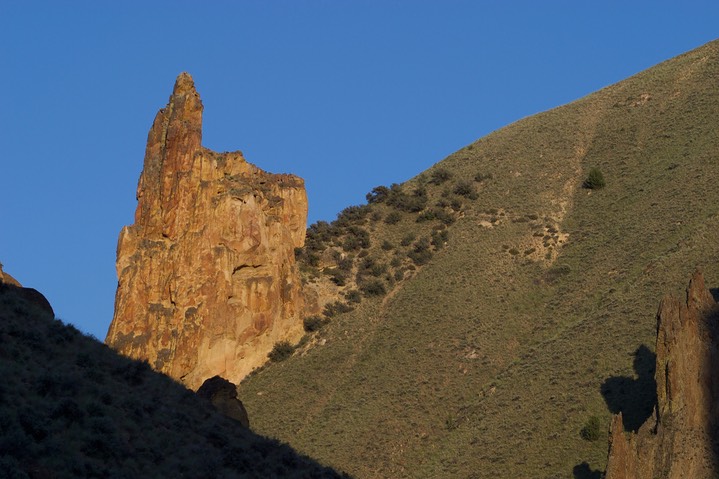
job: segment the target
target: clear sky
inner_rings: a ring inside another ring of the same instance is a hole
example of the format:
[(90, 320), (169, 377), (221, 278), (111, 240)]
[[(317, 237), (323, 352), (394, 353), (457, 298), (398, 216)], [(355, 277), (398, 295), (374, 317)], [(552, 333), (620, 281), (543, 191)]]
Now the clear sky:
[(217, 151), (241, 149), (249, 161), (268, 171), (295, 173), (305, 179), (310, 202), (309, 221), (332, 220), (343, 207), (364, 202), (364, 195), (375, 186), (405, 181), (472, 141), (521, 118), (568, 102), (719, 37), (719, 1), (497, 1), (423, 0), (85, 1), (0, 1), (0, 260), (8, 273), (46, 295), (60, 318), (103, 340), (112, 317), (116, 279), (114, 265), (117, 236), (122, 226), (133, 222), (136, 184), (141, 170), (147, 133), (157, 110), (166, 104), (178, 72), (190, 71), (205, 104), (203, 144)]

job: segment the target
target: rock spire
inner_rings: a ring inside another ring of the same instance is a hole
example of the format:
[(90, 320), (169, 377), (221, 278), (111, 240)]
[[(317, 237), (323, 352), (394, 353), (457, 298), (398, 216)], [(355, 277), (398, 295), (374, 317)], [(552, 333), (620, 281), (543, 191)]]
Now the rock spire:
[(153, 367), (196, 389), (208, 378), (219, 375), (237, 383), (254, 368), (264, 363), (274, 343), (281, 340), (297, 340), (302, 334), (301, 312), (303, 308), (300, 279), (294, 257), (294, 249), (303, 245), (306, 226), (307, 202), (303, 180), (293, 175), (267, 173), (245, 161), (241, 152), (217, 153), (201, 146), (203, 106), (190, 74), (182, 73), (178, 77), (168, 105), (158, 113), (149, 132), (143, 168), (138, 185), (135, 223), (122, 229), (118, 242), (116, 267), (119, 281), (116, 296), (114, 317), (106, 339), (108, 344), (129, 357), (147, 359)]

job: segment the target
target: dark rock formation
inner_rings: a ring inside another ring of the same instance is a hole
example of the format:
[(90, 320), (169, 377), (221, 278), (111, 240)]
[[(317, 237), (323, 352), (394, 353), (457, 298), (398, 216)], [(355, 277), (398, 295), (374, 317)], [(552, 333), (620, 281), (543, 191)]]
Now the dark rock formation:
[(211, 402), (215, 408), (223, 414), (231, 418), (236, 420), (244, 426), (249, 428), (249, 419), (245, 408), (241, 401), (237, 397), (237, 390), (236, 385), (225, 379), (219, 376), (215, 376), (207, 379), (197, 391), (197, 395)]
[(625, 433), (622, 414), (614, 416), (611, 427), (609, 453), (606, 479), (701, 478), (715, 477), (718, 470), (716, 428), (719, 424), (719, 377), (716, 373), (719, 368), (719, 307), (705, 286), (702, 273), (698, 271), (692, 276), (684, 302), (668, 295), (661, 301), (657, 315), (656, 371), (657, 405), (653, 414), (639, 429), (637, 433)]
[(17, 280), (7, 273), (3, 271), (2, 264), (0, 264), (0, 288), (12, 289), (15, 294), (21, 297), (31, 304), (35, 305), (43, 311), (54, 317), (54, 311), (51, 305), (44, 295), (33, 288), (27, 288), (22, 286)]

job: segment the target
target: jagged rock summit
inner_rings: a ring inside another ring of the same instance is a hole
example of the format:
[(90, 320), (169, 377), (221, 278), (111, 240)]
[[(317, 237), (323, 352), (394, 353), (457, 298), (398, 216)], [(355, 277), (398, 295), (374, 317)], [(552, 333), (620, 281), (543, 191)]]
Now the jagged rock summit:
[(201, 146), (203, 105), (189, 73), (178, 75), (168, 106), (158, 112), (148, 136), (143, 170), (138, 184), (135, 223), (122, 229), (118, 242), (116, 267), (119, 279), (114, 316), (105, 342), (127, 356), (148, 360), (153, 367), (196, 389), (208, 378), (220, 375), (237, 384), (248, 372), (266, 361), (268, 352), (278, 340), (297, 340), (302, 334), (301, 312), (303, 308), (300, 279), (294, 257), (294, 249), (304, 244), (307, 210), (307, 199), (303, 179), (292, 175), (268, 173), (245, 161), (241, 152), (217, 153)]
[(686, 300), (681, 301), (670, 295), (662, 299), (657, 315), (658, 322), (656, 352), (657, 405), (653, 415), (636, 432), (625, 433), (621, 412), (612, 421), (606, 479), (651, 479), (657, 477), (672, 479), (716, 477), (719, 462), (717, 428), (719, 424), (719, 378), (716, 373), (719, 368), (719, 307), (706, 287), (702, 273), (697, 271), (693, 276), (687, 289)]

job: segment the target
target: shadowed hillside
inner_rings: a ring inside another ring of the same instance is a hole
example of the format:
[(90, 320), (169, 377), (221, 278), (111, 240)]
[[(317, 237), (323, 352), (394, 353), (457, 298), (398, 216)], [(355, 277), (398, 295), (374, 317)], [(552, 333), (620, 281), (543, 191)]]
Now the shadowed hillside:
[[(636, 411), (638, 425), (652, 397), (651, 390), (625, 404), (626, 391), (610, 388), (615, 385), (652, 385), (645, 367), (653, 354), (656, 300), (664, 291), (679, 289), (698, 263), (711, 266), (704, 270), (710, 289), (719, 283), (719, 190), (715, 187), (719, 178), (719, 43), (713, 42), (568, 105), (518, 121), (463, 148), (405, 184), (377, 188), (368, 195), (369, 205), (345, 209), (335, 222), (310, 226), (305, 248), (298, 251), (308, 291), (316, 295), (318, 316), (310, 321), (310, 332), (289, 360), (271, 364), (244, 381), (239, 392), (258, 431), (290, 443), (299, 450), (360, 477), (545, 478), (596, 477), (606, 464), (607, 429), (612, 411)], [(587, 181), (592, 168), (600, 171), (605, 186)]]
[(86, 477), (117, 478), (182, 477), (193, 478), (344, 477), (277, 442), (261, 437), (215, 411), (212, 406), (166, 376), (153, 372), (145, 362), (133, 361), (120, 356), (101, 343), (83, 335), (74, 328), (52, 318), (47, 307), (37, 302), (38, 293), (30, 294), (24, 288), (0, 282), (0, 369), (3, 379), (0, 385), (0, 477), (49, 479)]

